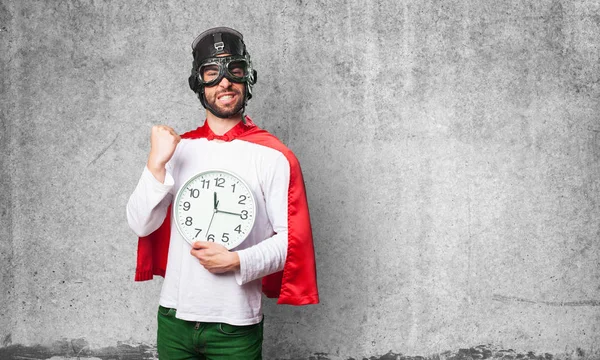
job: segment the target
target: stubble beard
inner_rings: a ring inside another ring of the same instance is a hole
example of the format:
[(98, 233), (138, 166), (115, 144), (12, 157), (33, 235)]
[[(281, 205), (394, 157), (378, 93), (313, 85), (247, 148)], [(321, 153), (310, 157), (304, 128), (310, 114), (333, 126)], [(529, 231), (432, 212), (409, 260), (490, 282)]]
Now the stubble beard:
[[(230, 118), (240, 113), (244, 104), (244, 98), (243, 94), (235, 90), (229, 89), (214, 94), (210, 99), (205, 96), (206, 101), (208, 105), (209, 105), (207, 109), (216, 116), (223, 119)], [(230, 92), (232, 91), (236, 92), (237, 99), (236, 103), (231, 106), (225, 106), (227, 107), (217, 105), (217, 98), (221, 93), (226, 92)]]

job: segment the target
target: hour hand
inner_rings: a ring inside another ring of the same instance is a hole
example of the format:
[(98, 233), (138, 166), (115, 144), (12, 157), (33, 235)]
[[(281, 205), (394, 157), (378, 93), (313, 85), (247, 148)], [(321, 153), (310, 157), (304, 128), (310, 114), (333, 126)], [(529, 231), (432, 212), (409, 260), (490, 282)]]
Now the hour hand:
[(215, 191), (214, 194), (214, 210), (217, 210), (219, 201), (217, 199), (217, 195)]

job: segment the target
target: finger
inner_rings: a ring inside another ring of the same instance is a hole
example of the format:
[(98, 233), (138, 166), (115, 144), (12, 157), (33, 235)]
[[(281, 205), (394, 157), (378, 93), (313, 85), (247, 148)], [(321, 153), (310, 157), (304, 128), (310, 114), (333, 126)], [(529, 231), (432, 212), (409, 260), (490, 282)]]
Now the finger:
[(191, 255), (199, 260), (199, 261), (204, 267), (204, 263), (208, 260), (207, 259), (204, 255), (206, 255), (202, 252), (204, 251), (192, 249), (190, 252)]
[(163, 131), (168, 131), (168, 127), (164, 125), (159, 125), (155, 127), (158, 129), (156, 130)]
[(173, 136), (176, 143), (178, 143), (181, 139), (180, 135), (173, 129), (169, 127), (166, 127), (166, 130)]
[(210, 244), (206, 241), (197, 241), (191, 246), (195, 249), (193, 250), (199, 250), (206, 249), (210, 247)]
[(176, 131), (172, 128), (168, 126), (164, 126), (165, 130), (166, 130), (170, 133), (175, 136), (177, 136), (177, 135)]

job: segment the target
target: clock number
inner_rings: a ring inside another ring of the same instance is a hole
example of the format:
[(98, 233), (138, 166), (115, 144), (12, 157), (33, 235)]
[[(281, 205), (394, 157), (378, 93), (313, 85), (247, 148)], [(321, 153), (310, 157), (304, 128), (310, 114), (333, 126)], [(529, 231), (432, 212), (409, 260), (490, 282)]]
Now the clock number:
[(192, 217), (186, 217), (185, 225), (188, 226), (192, 226)]
[(235, 184), (233, 184), (231, 185), (233, 189), (232, 192), (236, 193), (235, 192)]
[(207, 238), (207, 242), (208, 241), (214, 242), (214, 234), (209, 234)]
[(246, 210), (242, 210), (240, 216), (242, 220), (244, 220), (248, 218), (248, 211)]
[(228, 233), (223, 233), (221, 241), (225, 243), (227, 243), (229, 240)]
[(198, 231), (197, 232), (195, 236), (195, 238), (197, 238), (201, 232), (203, 230), (201, 229), (196, 228), (194, 229)]
[(238, 232), (240, 235), (241, 233), (241, 225), (238, 225), (234, 230)]
[(207, 180), (203, 179), (202, 182), (202, 188), (204, 188), (209, 189), (210, 181), (211, 180)]
[(189, 201), (188, 203), (187, 201), (183, 203), (183, 209), (184, 211), (188, 211), (189, 210), (191, 205)]
[(221, 188), (225, 187), (222, 185), (225, 183), (225, 179), (223, 178), (215, 178), (215, 186), (217, 187), (221, 187)]
[(247, 197), (244, 195), (240, 195), (239, 198), (240, 199), (238, 203), (239, 204), (245, 205), (245, 201)]
[(190, 197), (194, 198), (198, 198), (199, 196), (199, 189), (194, 189), (192, 188), (187, 190), (191, 191), (190, 192)]

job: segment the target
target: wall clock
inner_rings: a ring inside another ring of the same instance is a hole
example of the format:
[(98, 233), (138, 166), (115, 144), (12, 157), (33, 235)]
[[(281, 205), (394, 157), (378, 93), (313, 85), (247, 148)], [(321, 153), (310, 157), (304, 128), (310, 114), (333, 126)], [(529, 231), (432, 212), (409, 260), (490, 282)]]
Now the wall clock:
[(254, 225), (256, 212), (256, 202), (253, 193), (248, 185), (238, 176), (229, 171), (221, 170), (207, 170), (199, 173), (188, 179), (178, 191), (173, 206), (174, 220), (180, 233), (187, 242), (192, 244), (196, 241), (211, 241), (222, 245), (229, 249), (235, 248), (247, 238)]

